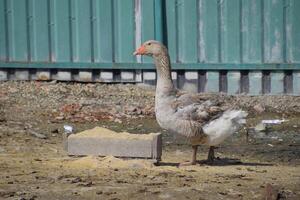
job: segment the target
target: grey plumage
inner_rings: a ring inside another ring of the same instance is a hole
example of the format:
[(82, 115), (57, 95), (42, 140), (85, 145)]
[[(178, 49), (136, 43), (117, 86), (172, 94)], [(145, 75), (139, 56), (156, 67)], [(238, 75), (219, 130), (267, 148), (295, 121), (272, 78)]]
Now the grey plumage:
[[(223, 106), (223, 102), (218, 99), (209, 99), (203, 95), (199, 94), (194, 94), (183, 92), (175, 88), (172, 82), (171, 75), (171, 69), (170, 60), (167, 49), (165, 46), (156, 41), (151, 40), (144, 43), (134, 54), (148, 55), (153, 57), (157, 72), (157, 82), (155, 100), (155, 112), (157, 121), (161, 127), (175, 133), (186, 136), (190, 141), (193, 146), (204, 144), (211, 146), (217, 145), (240, 128), (243, 120), (247, 115), (246, 112), (239, 110), (231, 110), (230, 108)], [(193, 162), (191, 163), (195, 164), (196, 151), (194, 151)]]

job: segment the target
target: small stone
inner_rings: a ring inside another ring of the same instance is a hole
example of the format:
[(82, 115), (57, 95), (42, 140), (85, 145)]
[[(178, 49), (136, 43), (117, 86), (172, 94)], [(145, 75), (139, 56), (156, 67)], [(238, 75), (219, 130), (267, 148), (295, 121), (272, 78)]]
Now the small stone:
[(93, 185), (92, 181), (89, 181), (89, 182), (81, 184), (78, 185), (86, 187), (91, 187)]
[(29, 133), (34, 136), (41, 139), (47, 139), (47, 136), (44, 135), (36, 132), (32, 130), (30, 130)]
[(133, 106), (131, 106), (126, 109), (126, 110), (131, 113), (135, 112), (136, 110), (137, 112), (137, 108)]
[(114, 122), (122, 124), (121, 123), (123, 122), (119, 119), (117, 117), (114, 121)]
[(79, 177), (77, 177), (70, 182), (72, 183), (77, 183), (82, 181), (83, 180)]
[(256, 112), (261, 113), (265, 111), (265, 108), (260, 104), (256, 104), (253, 108)]
[(4, 148), (0, 147), (0, 153), (4, 153), (6, 150)]
[(34, 200), (38, 197), (35, 195), (30, 198), (28, 199), (30, 200)]
[(54, 118), (57, 120), (62, 120), (66, 117), (62, 116), (59, 116)]
[(222, 192), (217, 192), (222, 195), (227, 195), (229, 193), (225, 192), (221, 191)]
[(54, 128), (56, 129), (52, 129), (51, 132), (52, 133), (59, 133), (59, 132), (58, 128)]
[(261, 132), (266, 131), (266, 125), (262, 123), (260, 123), (256, 125), (254, 129), (256, 132)]
[(109, 195), (116, 194), (116, 192), (112, 192), (108, 191), (103, 193), (106, 195)]

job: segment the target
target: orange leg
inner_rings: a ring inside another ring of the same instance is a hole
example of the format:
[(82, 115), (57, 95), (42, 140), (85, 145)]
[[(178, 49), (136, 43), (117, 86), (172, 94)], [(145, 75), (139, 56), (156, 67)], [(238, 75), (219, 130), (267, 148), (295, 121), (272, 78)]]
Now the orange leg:
[(211, 164), (213, 163), (215, 158), (214, 153), (215, 146), (214, 148), (214, 146), (210, 146), (209, 152), (208, 155), (207, 162)]
[(193, 148), (193, 152), (191, 161), (186, 162), (178, 164), (180, 165), (178, 166), (186, 166), (195, 165), (196, 163), (196, 158), (198, 146), (196, 145), (191, 147)]

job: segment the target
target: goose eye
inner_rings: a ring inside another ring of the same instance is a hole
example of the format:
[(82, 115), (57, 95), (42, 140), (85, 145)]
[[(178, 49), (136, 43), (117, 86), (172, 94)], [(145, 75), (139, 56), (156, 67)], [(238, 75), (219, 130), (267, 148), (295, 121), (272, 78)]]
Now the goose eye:
[(146, 44), (149, 46), (152, 44), (150, 42)]

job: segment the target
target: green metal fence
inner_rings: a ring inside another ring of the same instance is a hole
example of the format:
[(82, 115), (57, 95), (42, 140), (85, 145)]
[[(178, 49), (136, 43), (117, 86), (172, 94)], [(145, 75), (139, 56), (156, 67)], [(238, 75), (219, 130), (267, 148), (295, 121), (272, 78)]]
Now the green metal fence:
[[(149, 70), (154, 68), (150, 58), (133, 57), (132, 52), (144, 41), (150, 39), (160, 40), (168, 46), (174, 70), (207, 70), (206, 79), (210, 76), (210, 72), (218, 71), (217, 79), (221, 81), (223, 72), (240, 71), (239, 81), (244, 82), (243, 75), (251, 74), (254, 69), (262, 73), (262, 77), (266, 77), (274, 72), (282, 73), (284, 85), (289, 85), (289, 79), (294, 80), (293, 85), (297, 89), (298, 78), (294, 73), (299, 73), (300, 67), (300, 0), (294, 0), (0, 0), (0, 68), (5, 69), (96, 69)], [(269, 78), (262, 78), (262, 87), (267, 82)], [(249, 75), (247, 82), (252, 82)], [(218, 87), (221, 92), (222, 87)]]
[(0, 51), (1, 67), (57, 67), (84, 68), (88, 67), (97, 68), (152, 68), (149, 64), (135, 64), (139, 62), (148, 63), (149, 59), (136, 59), (131, 52), (144, 40), (156, 38), (167, 43), (175, 68), (190, 69), (232, 69), (299, 69), (300, 57), (300, 0), (294, 0), (146, 0), (6, 0), (0, 0)]

